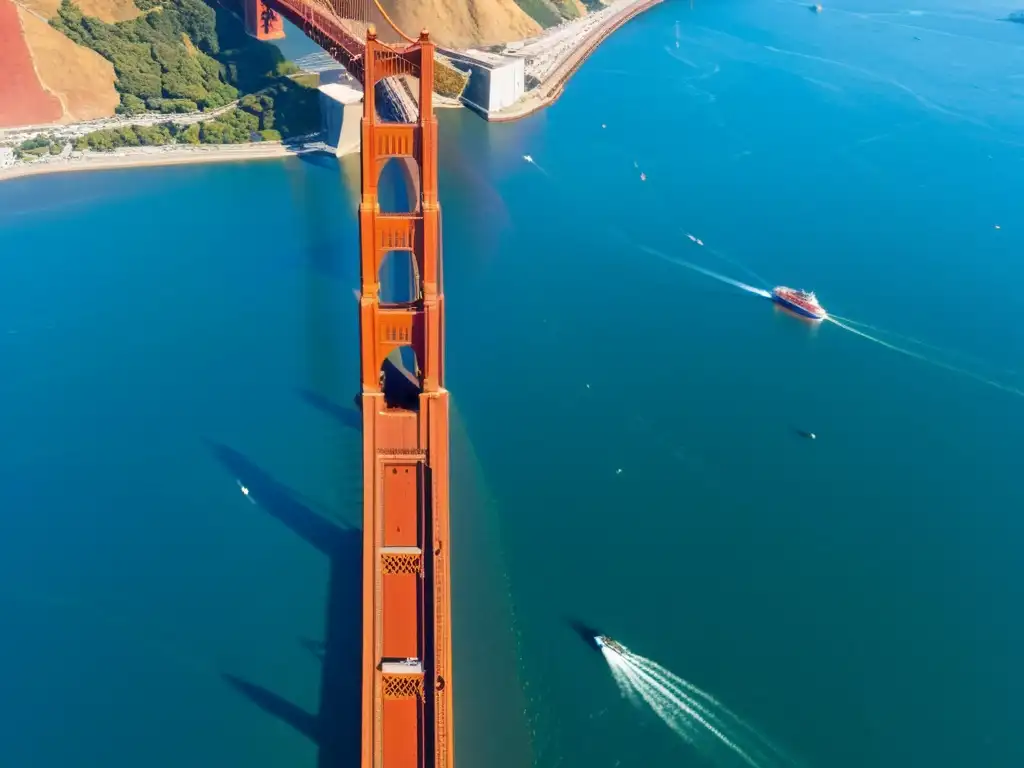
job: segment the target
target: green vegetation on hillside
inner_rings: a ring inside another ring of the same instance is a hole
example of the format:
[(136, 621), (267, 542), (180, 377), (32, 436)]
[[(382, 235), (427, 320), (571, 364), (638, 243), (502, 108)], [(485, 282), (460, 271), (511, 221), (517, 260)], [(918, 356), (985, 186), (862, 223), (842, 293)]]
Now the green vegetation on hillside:
[(319, 81), (318, 76), (314, 75), (310, 78), (283, 78), (256, 93), (245, 96), (239, 102), (239, 109), (258, 119), (258, 131), (274, 130), (286, 138), (305, 135), (319, 131), (321, 124), (319, 93), (316, 87)]
[[(574, 0), (515, 0), (518, 6), (544, 28), (555, 26), (567, 20), (572, 20), (580, 17), (580, 12)], [(607, 5), (601, 0), (579, 0), (589, 13), (603, 9)]]
[(14, 148), (14, 154), (17, 159), (36, 158), (46, 155), (59, 155), (63, 148), (63, 145), (55, 140), (52, 135), (46, 135), (27, 140)]
[[(95, 131), (76, 140), (75, 149), (107, 150), (128, 146), (159, 146), (172, 143), (205, 144), (242, 143), (255, 140), (276, 140), (318, 132), (321, 121), (317, 75), (295, 75), (299, 70), (293, 62), (286, 61), (276, 46), (248, 37), (238, 20), (220, 8), (214, 9), (201, 0), (134, 0), (144, 14), (130, 21), (111, 24), (84, 15), (73, 0), (63, 0), (51, 25), (79, 44), (96, 51), (113, 63), (122, 100), (116, 112), (130, 116), (154, 111), (170, 115), (218, 110), (210, 119), (184, 126), (168, 121), (154, 126), (127, 126)], [(23, 153), (43, 154), (43, 145), (18, 148)], [(237, 108), (220, 109), (237, 101)]]
[(434, 75), (434, 91), (442, 95), (453, 98), (458, 98), (464, 90), (469, 80), (469, 74), (458, 69), (447, 59), (438, 54), (435, 58)]
[[(123, 147), (158, 146), (173, 144), (226, 144), (285, 139), (317, 133), (321, 125), (318, 75), (300, 75), (298, 66), (284, 58), (277, 46), (250, 38), (237, 18), (210, 0), (133, 0), (143, 14), (132, 20), (111, 24), (85, 15), (73, 0), (63, 0), (50, 24), (78, 44), (94, 50), (113, 64), (121, 100), (116, 112), (129, 117), (156, 112), (167, 115), (167, 121), (148, 126), (130, 125), (94, 131), (74, 141), (74, 150), (107, 151)], [(435, 65), (435, 91), (450, 97), (461, 95), (469, 76), (439, 55)], [(19, 156), (58, 154), (64, 146), (49, 139), (26, 143), (18, 148)], [(552, 16), (550, 23), (559, 22), (554, 3), (572, 6), (572, 0), (523, 0), (536, 3)], [(175, 124), (175, 115), (211, 112), (206, 120)]]
[(222, 77), (222, 66), (213, 56), (220, 52), (214, 11), (200, 0), (172, 0), (156, 7), (154, 0), (138, 0), (139, 9), (149, 12), (131, 21), (109, 24), (83, 14), (73, 0), (63, 0), (51, 25), (75, 42), (98, 52), (114, 65), (117, 88), (121, 94), (120, 113), (130, 115), (150, 110), (174, 113), (221, 107), (237, 99), (238, 91)]
[(279, 141), (285, 138), (311, 134), (319, 129), (320, 120), (318, 94), (316, 90), (300, 83), (287, 80), (271, 86), (256, 94), (247, 95), (240, 100), (238, 108), (229, 110), (209, 120), (183, 125), (167, 122), (152, 126), (126, 126), (95, 131), (76, 139), (74, 150), (108, 151), (123, 147), (160, 146), (171, 144), (235, 144), (253, 141)]
[[(109, 151), (123, 147), (160, 146), (171, 144), (229, 144), (248, 143), (259, 128), (259, 118), (241, 110), (232, 110), (215, 119), (183, 126), (168, 122), (152, 126), (124, 126), (113, 129), (95, 131), (77, 139), (74, 145), (75, 150)], [(267, 131), (273, 135), (265, 137), (279, 139), (280, 135), (273, 131)]]
[(557, 0), (556, 6), (560, 14), (567, 20), (572, 20), (580, 17), (580, 12), (575, 3), (571, 0)]
[(548, 28), (556, 25), (564, 21), (563, 17), (555, 7), (553, 3), (548, 0), (516, 0), (517, 5), (538, 23), (542, 28)]

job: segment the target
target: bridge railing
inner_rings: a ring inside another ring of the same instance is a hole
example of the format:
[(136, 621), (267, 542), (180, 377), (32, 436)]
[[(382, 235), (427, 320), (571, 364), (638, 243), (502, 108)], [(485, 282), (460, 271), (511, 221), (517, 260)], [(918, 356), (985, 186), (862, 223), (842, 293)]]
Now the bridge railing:
[(348, 60), (340, 62), (361, 80), (361, 65), (365, 50), (365, 44), (345, 27), (340, 19), (317, 4), (303, 0), (269, 0), (267, 4), (298, 27), (315, 42), (319, 44), (331, 55), (336, 58), (341, 54)]

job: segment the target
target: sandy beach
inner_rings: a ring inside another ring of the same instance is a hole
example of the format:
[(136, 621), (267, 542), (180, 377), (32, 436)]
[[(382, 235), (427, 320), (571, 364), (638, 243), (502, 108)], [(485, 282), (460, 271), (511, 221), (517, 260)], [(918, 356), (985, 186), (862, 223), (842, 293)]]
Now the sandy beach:
[(251, 144), (234, 145), (180, 146), (123, 148), (113, 152), (90, 152), (74, 153), (66, 158), (55, 157), (30, 163), (19, 163), (11, 167), (0, 169), (0, 181), (42, 174), (185, 164), (216, 163), (280, 158), (327, 150), (324, 144), (315, 142), (298, 145), (285, 145), (279, 142), (263, 142)]

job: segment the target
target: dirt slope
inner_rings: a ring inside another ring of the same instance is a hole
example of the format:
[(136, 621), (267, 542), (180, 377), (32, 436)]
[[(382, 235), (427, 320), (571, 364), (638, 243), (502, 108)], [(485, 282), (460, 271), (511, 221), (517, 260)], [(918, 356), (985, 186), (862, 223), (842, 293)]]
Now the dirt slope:
[[(381, 0), (382, 7), (406, 34), (416, 37), (425, 26), (435, 41), (442, 46), (466, 47), (512, 41), (529, 37), (540, 32), (542, 28), (520, 8), (514, 0)], [(383, 40), (386, 24), (375, 19)]]
[(115, 77), (113, 65), (94, 51), (77, 45), (38, 17), (19, 7), (20, 19), (25, 31), (25, 37), (41, 82), (46, 89), (57, 96), (63, 108), (62, 122), (72, 122), (112, 116), (120, 97), (114, 87)]
[(45, 91), (36, 73), (19, 17), (19, 9), (9, 0), (0, 0), (0, 128), (53, 122), (61, 118), (62, 110), (60, 102), (54, 95)]
[[(111, 23), (132, 19), (141, 14), (140, 10), (136, 7), (133, 0), (75, 0), (77, 4), (86, 16), (96, 17), (106, 22)], [(56, 15), (61, 0), (18, 0), (18, 4), (47, 18), (51, 18)]]

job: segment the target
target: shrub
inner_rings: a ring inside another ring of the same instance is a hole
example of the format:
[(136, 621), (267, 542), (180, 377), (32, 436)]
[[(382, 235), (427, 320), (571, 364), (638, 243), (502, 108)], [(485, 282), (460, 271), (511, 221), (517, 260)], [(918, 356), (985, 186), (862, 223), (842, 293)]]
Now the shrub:
[(469, 80), (469, 74), (456, 69), (447, 59), (436, 55), (434, 65), (434, 90), (441, 95), (452, 98), (457, 98), (461, 96)]

